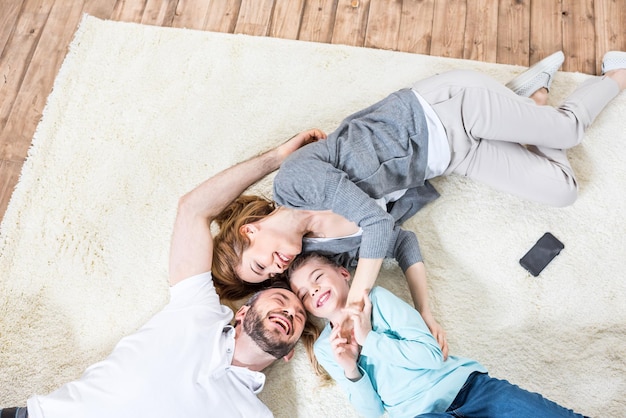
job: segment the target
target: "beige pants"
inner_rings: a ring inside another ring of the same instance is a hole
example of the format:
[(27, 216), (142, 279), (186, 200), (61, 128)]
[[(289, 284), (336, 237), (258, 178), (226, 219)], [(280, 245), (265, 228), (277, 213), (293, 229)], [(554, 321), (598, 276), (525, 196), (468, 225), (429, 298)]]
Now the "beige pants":
[(559, 107), (539, 106), (531, 99), (518, 96), (502, 84), (487, 76), (473, 71), (455, 70), (421, 80), (413, 86), (433, 108), (443, 123), (451, 148), (451, 162), (444, 175), (452, 173), (462, 175), (523, 198), (555, 206), (565, 206), (574, 202), (577, 196), (577, 183), (565, 151), (581, 142), (585, 131), (601, 111), (620, 91), (616, 81), (606, 77), (594, 77), (581, 84)]

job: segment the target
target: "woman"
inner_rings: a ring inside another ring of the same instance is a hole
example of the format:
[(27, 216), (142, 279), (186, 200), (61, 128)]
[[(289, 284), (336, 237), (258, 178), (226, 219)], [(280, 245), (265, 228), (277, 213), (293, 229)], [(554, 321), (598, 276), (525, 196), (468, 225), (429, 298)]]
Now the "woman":
[(359, 305), (364, 289), (371, 289), (385, 257), (394, 257), (405, 273), (415, 305), (439, 343), (445, 346), (445, 334), (430, 314), (427, 302), (425, 268), (413, 233), (399, 228), (401, 223), (439, 195), (427, 181), (432, 178), (453, 173), (469, 177), (520, 197), (555, 206), (567, 206), (577, 198), (577, 183), (565, 151), (581, 142), (585, 131), (604, 107), (626, 87), (626, 52), (607, 52), (603, 64), (603, 76), (589, 78), (558, 107), (544, 106), (553, 75), (562, 63), (563, 54), (559, 52), (546, 58), (507, 84), (514, 92), (486, 76), (471, 71), (451, 71), (422, 80), (409, 89), (400, 90), (377, 103), (348, 117), (326, 140), (312, 143), (296, 151), (283, 162), (274, 180), (274, 198), (277, 204), (248, 197), (236, 202), (217, 218), (222, 231), (216, 236), (215, 273), (224, 297), (241, 297), (248, 289), (248, 284), (258, 284), (284, 272), (296, 255), (303, 251), (303, 239), (306, 251), (323, 249), (338, 254), (347, 254), (344, 261), (357, 261), (348, 303)]

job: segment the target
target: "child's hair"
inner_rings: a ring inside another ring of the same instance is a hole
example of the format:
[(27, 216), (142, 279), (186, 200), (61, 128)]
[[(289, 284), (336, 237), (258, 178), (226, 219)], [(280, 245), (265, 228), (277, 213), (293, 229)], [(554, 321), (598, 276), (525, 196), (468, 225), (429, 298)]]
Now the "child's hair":
[[(334, 381), (333, 380), (326, 370), (320, 365), (315, 356), (314, 349), (314, 344), (321, 333), (322, 326), (317, 324), (320, 320), (317, 318), (312, 318), (312, 314), (308, 316), (307, 322), (310, 320), (315, 329), (316, 335), (312, 338), (306, 337), (304, 332), (302, 339), (307, 355), (316, 375), (318, 375), (322, 381), (323, 384), (328, 384)], [(325, 255), (315, 252), (310, 252), (299, 255), (293, 260), (286, 273), (286, 279), (290, 280), (291, 275), (308, 262), (314, 260), (329, 266), (336, 267), (341, 267), (334, 260)]]
[(323, 384), (327, 384), (333, 382), (333, 380), (323, 367), (319, 363), (316, 358), (313, 348), (315, 342), (320, 335), (323, 328), (318, 319), (310, 315), (308, 315), (301, 338), (302, 344), (303, 344), (308, 358), (316, 375), (321, 379)]
[(299, 255), (293, 260), (288, 269), (286, 273), (287, 279), (297, 270), (301, 267), (306, 263), (312, 260), (315, 260), (323, 264), (334, 267), (342, 267), (329, 256), (318, 252), (307, 252)]
[(262, 219), (275, 210), (275, 204), (271, 201), (260, 196), (248, 195), (241, 195), (227, 207), (214, 219), (220, 229), (214, 238), (214, 248), (212, 266), (212, 273), (216, 289), (221, 299), (235, 301), (244, 298), (261, 289), (266, 288), (270, 284), (269, 280), (256, 284), (244, 282), (236, 272), (235, 267), (240, 265), (242, 253), (250, 244), (246, 235), (239, 232), (242, 226)]

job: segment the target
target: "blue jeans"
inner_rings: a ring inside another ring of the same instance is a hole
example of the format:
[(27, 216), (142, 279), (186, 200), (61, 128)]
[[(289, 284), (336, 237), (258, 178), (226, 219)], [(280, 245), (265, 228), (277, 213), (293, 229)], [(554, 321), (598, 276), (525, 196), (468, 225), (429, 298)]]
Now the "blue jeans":
[(445, 412), (420, 414), (419, 417), (462, 417), (533, 418), (584, 417), (545, 398), (541, 395), (524, 390), (506, 381), (493, 378), (485, 373), (474, 372), (467, 380), (449, 408)]

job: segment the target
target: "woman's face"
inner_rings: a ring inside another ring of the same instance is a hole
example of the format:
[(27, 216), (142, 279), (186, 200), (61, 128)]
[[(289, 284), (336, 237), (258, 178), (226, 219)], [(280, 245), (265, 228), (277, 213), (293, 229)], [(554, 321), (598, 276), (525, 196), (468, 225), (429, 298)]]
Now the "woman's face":
[(259, 223), (243, 225), (242, 232), (245, 233), (250, 241), (249, 247), (242, 252), (241, 263), (237, 270), (239, 277), (244, 281), (250, 283), (260, 283), (285, 271), (289, 266), (291, 262), (302, 250), (302, 236), (285, 231), (275, 229), (266, 227)]
[(291, 289), (298, 297), (302, 302), (306, 310), (315, 316), (320, 318), (331, 319), (344, 308), (349, 290), (349, 284), (350, 274), (345, 268), (331, 265), (322, 261), (314, 259), (311, 259), (291, 273), (289, 278)]

